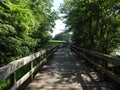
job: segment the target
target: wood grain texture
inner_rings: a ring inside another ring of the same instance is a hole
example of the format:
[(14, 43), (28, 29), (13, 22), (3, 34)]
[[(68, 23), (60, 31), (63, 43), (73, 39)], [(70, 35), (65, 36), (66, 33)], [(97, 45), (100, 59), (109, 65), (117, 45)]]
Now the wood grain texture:
[[(11, 78), (13, 82), (10, 83), (13, 85), (10, 89), (11, 90), (15, 90), (20, 86), (21, 86), (30, 76), (32, 81), (33, 79), (33, 74), (40, 66), (46, 62), (47, 62), (47, 61), (59, 47), (59, 45), (57, 46), (43, 50), (42, 50), (39, 52), (34, 53), (28, 56), (21, 58), (6, 65), (0, 68), (0, 82), (4, 81), (5, 79), (11, 75)], [(31, 68), (29, 72), (28, 72), (17, 81), (16, 80), (16, 70), (17, 70), (27, 64), (30, 63), (30, 68)], [(37, 58), (41, 56), (45, 57), (39, 62), (38, 63), (37, 65), (33, 67), (33, 61)]]
[[(103, 67), (92, 60), (90, 59), (86, 56), (78, 51), (73, 47), (72, 50), (77, 53), (77, 54), (81, 56), (90, 63), (96, 67), (101, 71), (103, 72), (101, 73), (105, 73), (105, 74), (116, 82), (120, 83), (120, 77), (115, 74), (112, 72)], [(88, 50), (86, 50), (82, 49), (82, 52), (87, 52), (88, 54)], [(90, 51), (89, 54), (91, 54)], [(102, 56), (106, 57), (103, 55), (102, 55)], [(93, 54), (92, 53), (92, 55), (93, 55)], [(111, 57), (110, 56), (110, 58), (111, 58)]]
[(48, 63), (41, 69), (39, 71), (36, 75), (33, 81), (27, 86), (25, 90), (114, 90), (110, 88), (112, 87), (104, 81), (97, 83), (98, 80), (100, 80), (100, 78), (98, 74), (92, 70), (81, 61), (75, 53), (71, 51), (69, 47), (62, 47), (64, 48), (59, 48), (54, 54)]
[(72, 47), (82, 52), (84, 52), (95, 57), (100, 58), (103, 60), (108, 61), (106, 62), (111, 62), (112, 64), (120, 66), (120, 59), (112, 57), (112, 56), (100, 53), (93, 51), (88, 50), (74, 46)]
[(1, 82), (7, 78), (9, 76), (15, 71), (25, 65), (39, 57), (39, 56), (44, 54), (45, 52), (46, 54), (46, 50), (41, 50), (43, 51), (37, 52), (26, 57), (21, 58), (6, 65), (0, 68), (0, 82)]

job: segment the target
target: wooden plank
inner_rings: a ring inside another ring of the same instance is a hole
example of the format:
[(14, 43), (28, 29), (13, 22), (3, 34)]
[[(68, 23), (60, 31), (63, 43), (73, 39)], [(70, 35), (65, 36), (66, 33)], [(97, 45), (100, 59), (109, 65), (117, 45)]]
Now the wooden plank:
[[(11, 86), (15, 85), (17, 80), (16, 79), (16, 72), (15, 72), (11, 75), (10, 79), (11, 77), (11, 81), (10, 86)], [(14, 90), (18, 89), (15, 87), (14, 87)]]
[(10, 90), (17, 90), (14, 88), (17, 88), (25, 82), (30, 76), (30, 72), (29, 72), (25, 74), (21, 79), (16, 82), (17, 83), (13, 85)]
[(54, 48), (51, 52), (51, 53), (48, 54), (47, 59), (50, 58), (59, 47)]
[(12, 86), (10, 90), (17, 90), (14, 88), (17, 88), (23, 84), (31, 75), (31, 71), (33, 73), (42, 65), (43, 61), (47, 60), (45, 59), (42, 60), (42, 61), (33, 68), (31, 69), (33, 70), (31, 70), (22, 77), (20, 77), (22, 78), (18, 80), (15, 85)]
[(110, 71), (106, 69), (100, 65), (96, 63), (95, 62), (84, 55), (79, 53), (77, 50), (73, 49), (73, 51), (74, 51), (78, 54), (84, 58), (86, 59), (84, 60), (86, 60), (96, 67), (100, 69), (102, 72), (103, 73), (104, 73), (109, 77), (113, 79), (115, 81), (119, 83), (120, 83), (120, 77), (119, 77)]
[(50, 48), (49, 48), (45, 51), (48, 51), (48, 53), (57, 49), (61, 46), (60, 45)]
[[(33, 68), (33, 60), (32, 62), (31, 60), (30, 65), (31, 71)], [(31, 74), (30, 77), (31, 77), (31, 81), (33, 81), (33, 72), (29, 73)]]
[(109, 77), (113, 79), (115, 81), (119, 83), (120, 83), (120, 77), (119, 77), (110, 71), (106, 69), (100, 65), (96, 63), (88, 58), (82, 55), (84, 58), (96, 67), (100, 69), (102, 72), (103, 73), (104, 73)]
[(37, 52), (26, 57), (21, 58), (6, 65), (0, 68), (0, 82), (2, 82), (4, 80), (15, 71), (28, 63), (34, 60), (40, 56), (41, 55), (47, 52), (45, 51), (47, 50), (43, 50), (39, 52)]
[(103, 54), (93, 51), (88, 50), (74, 46), (72, 47), (77, 49), (78, 49), (78, 50), (86, 53), (91, 55), (102, 59), (112, 63), (112, 64), (120, 66), (120, 59), (112, 57), (109, 55)]
[[(4, 80), (18, 69), (31, 62), (31, 70), (27, 73), (20, 79), (16, 82), (16, 77), (14, 78), (15, 82), (11, 89), (9, 90), (16, 90), (16, 88), (17, 88), (22, 84), (31, 76), (31, 78), (33, 78), (33, 74), (35, 71), (36, 70), (40, 67), (40, 65), (46, 61), (47, 63), (47, 60), (56, 50), (59, 46), (55, 46), (57, 47), (50, 48), (45, 50), (43, 50), (39, 52), (37, 52), (26, 57), (24, 57), (15, 61), (12, 62), (0, 68), (0, 82), (2, 82)], [(45, 54), (48, 53), (50, 54), (45, 58), (38, 64), (34, 67), (33, 66), (33, 60), (34, 60), (40, 56), (44, 54)]]

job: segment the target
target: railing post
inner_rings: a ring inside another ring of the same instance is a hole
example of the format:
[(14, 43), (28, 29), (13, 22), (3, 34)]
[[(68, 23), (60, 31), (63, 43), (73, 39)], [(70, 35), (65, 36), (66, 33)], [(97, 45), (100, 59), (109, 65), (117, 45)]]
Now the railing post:
[(108, 64), (107, 61), (104, 61), (104, 68), (108, 69), (106, 68), (108, 68)]
[(48, 57), (48, 50), (46, 50), (44, 58), (45, 57), (48, 61), (47, 55)]
[(33, 61), (31, 61), (30, 64), (30, 70), (31, 68), (30, 77), (31, 81), (33, 81), (33, 71), (32, 73), (33, 65)]
[[(11, 87), (13, 87), (12, 89), (9, 90), (16, 90), (18, 88), (16, 87), (16, 81), (18, 81), (16, 80), (16, 71), (15, 72), (13, 72), (13, 74), (11, 75), (10, 79), (11, 78)], [(14, 86), (14, 87), (13, 86)]]

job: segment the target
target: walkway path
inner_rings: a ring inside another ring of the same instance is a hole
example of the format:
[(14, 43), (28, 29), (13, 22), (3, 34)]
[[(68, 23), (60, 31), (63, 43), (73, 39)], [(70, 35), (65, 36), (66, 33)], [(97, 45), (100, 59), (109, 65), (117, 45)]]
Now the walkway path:
[(51, 59), (49, 63), (43, 67), (40, 71), (35, 77), (35, 78), (32, 83), (31, 83), (27, 86), (26, 90), (111, 90), (108, 84), (107, 84), (103, 81), (99, 81), (100, 78), (99, 75), (90, 68), (85, 66), (83, 63), (83, 60), (80, 60), (76, 54), (70, 51), (69, 47), (64, 47), (57, 50), (57, 51)]

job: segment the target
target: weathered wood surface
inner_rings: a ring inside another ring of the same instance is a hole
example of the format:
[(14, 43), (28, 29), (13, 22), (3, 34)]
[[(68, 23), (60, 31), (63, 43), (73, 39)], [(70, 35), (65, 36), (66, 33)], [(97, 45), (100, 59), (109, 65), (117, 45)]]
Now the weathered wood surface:
[[(76, 50), (77, 49), (72, 48), (74, 52), (75, 52), (79, 55), (81, 56), (93, 65), (98, 68), (103, 72), (101, 73), (104, 73), (111, 78), (116, 82), (120, 83), (120, 77), (115, 74), (112, 72), (103, 67), (92, 60), (87, 57), (83, 54)], [(88, 50), (82, 50), (83, 52), (87, 52), (88, 54)], [(89, 51), (89, 53), (90, 55), (92, 51)], [(95, 51), (95, 56), (96, 56), (97, 51), (96, 53)], [(102, 55), (102, 56), (106, 57), (103, 55)], [(92, 54), (93, 55), (94, 57), (94, 54)], [(98, 54), (100, 54), (99, 52)], [(113, 60), (115, 60), (114, 58)], [(81, 50), (81, 49), (80, 48), (80, 50)], [(108, 57), (108, 56), (107, 55), (107, 57)], [(111, 57), (110, 56), (110, 58), (111, 58)]]
[(112, 63), (112, 64), (120, 66), (120, 59), (112, 57), (112, 56), (100, 53), (93, 51), (88, 50), (81, 48), (79, 48), (75, 46), (72, 46), (75, 48), (80, 51), (84, 52), (95, 57), (101, 58), (101, 60), (104, 60)]
[[(31, 71), (32, 73), (36, 71), (42, 63), (41, 61), (40, 63), (39, 63), (28, 72), (20, 79), (12, 86), (10, 90), (16, 90), (16, 88), (20, 87), (31, 75)], [(32, 79), (33, 79), (33, 78), (32, 77)]]
[(69, 47), (64, 47), (59, 49), (58, 49), (50, 60), (50, 62), (41, 69), (35, 77), (33, 81), (27, 86), (25, 90), (112, 90), (110, 85), (109, 85), (104, 81), (99, 82), (101, 79), (101, 77), (91, 68), (85, 65), (83, 61), (79, 59), (77, 55), (70, 50)]
[(35, 60), (35, 58), (39, 57), (39, 56), (44, 54), (45, 52), (46, 54), (46, 50), (41, 50), (43, 51), (37, 52), (26, 57), (21, 58), (6, 65), (0, 68), (0, 82), (1, 82), (7, 78), (9, 76), (15, 71), (28, 63), (29, 63), (34, 60)]
[[(33, 74), (43, 63), (47, 62), (47, 59), (51, 57), (56, 50), (57, 48), (58, 50), (59, 46), (54, 46), (56, 47), (46, 49), (44, 50), (39, 51), (41, 52), (37, 52), (30, 55), (17, 60), (10, 63), (0, 68), (0, 82), (1, 82), (11, 75), (11, 80), (12, 78), (11, 82), (12, 88), (11, 86), (10, 90), (17, 90), (17, 88), (21, 85), (22, 85), (30, 76), (32, 81), (33, 79)], [(29, 71), (17, 81), (16, 80), (16, 70), (17, 70), (27, 64), (30, 63), (30, 71)], [(43, 55), (44, 56), (43, 60), (40, 60), (37, 65), (33, 67), (33, 61), (37, 59), (35, 58), (37, 58)]]

